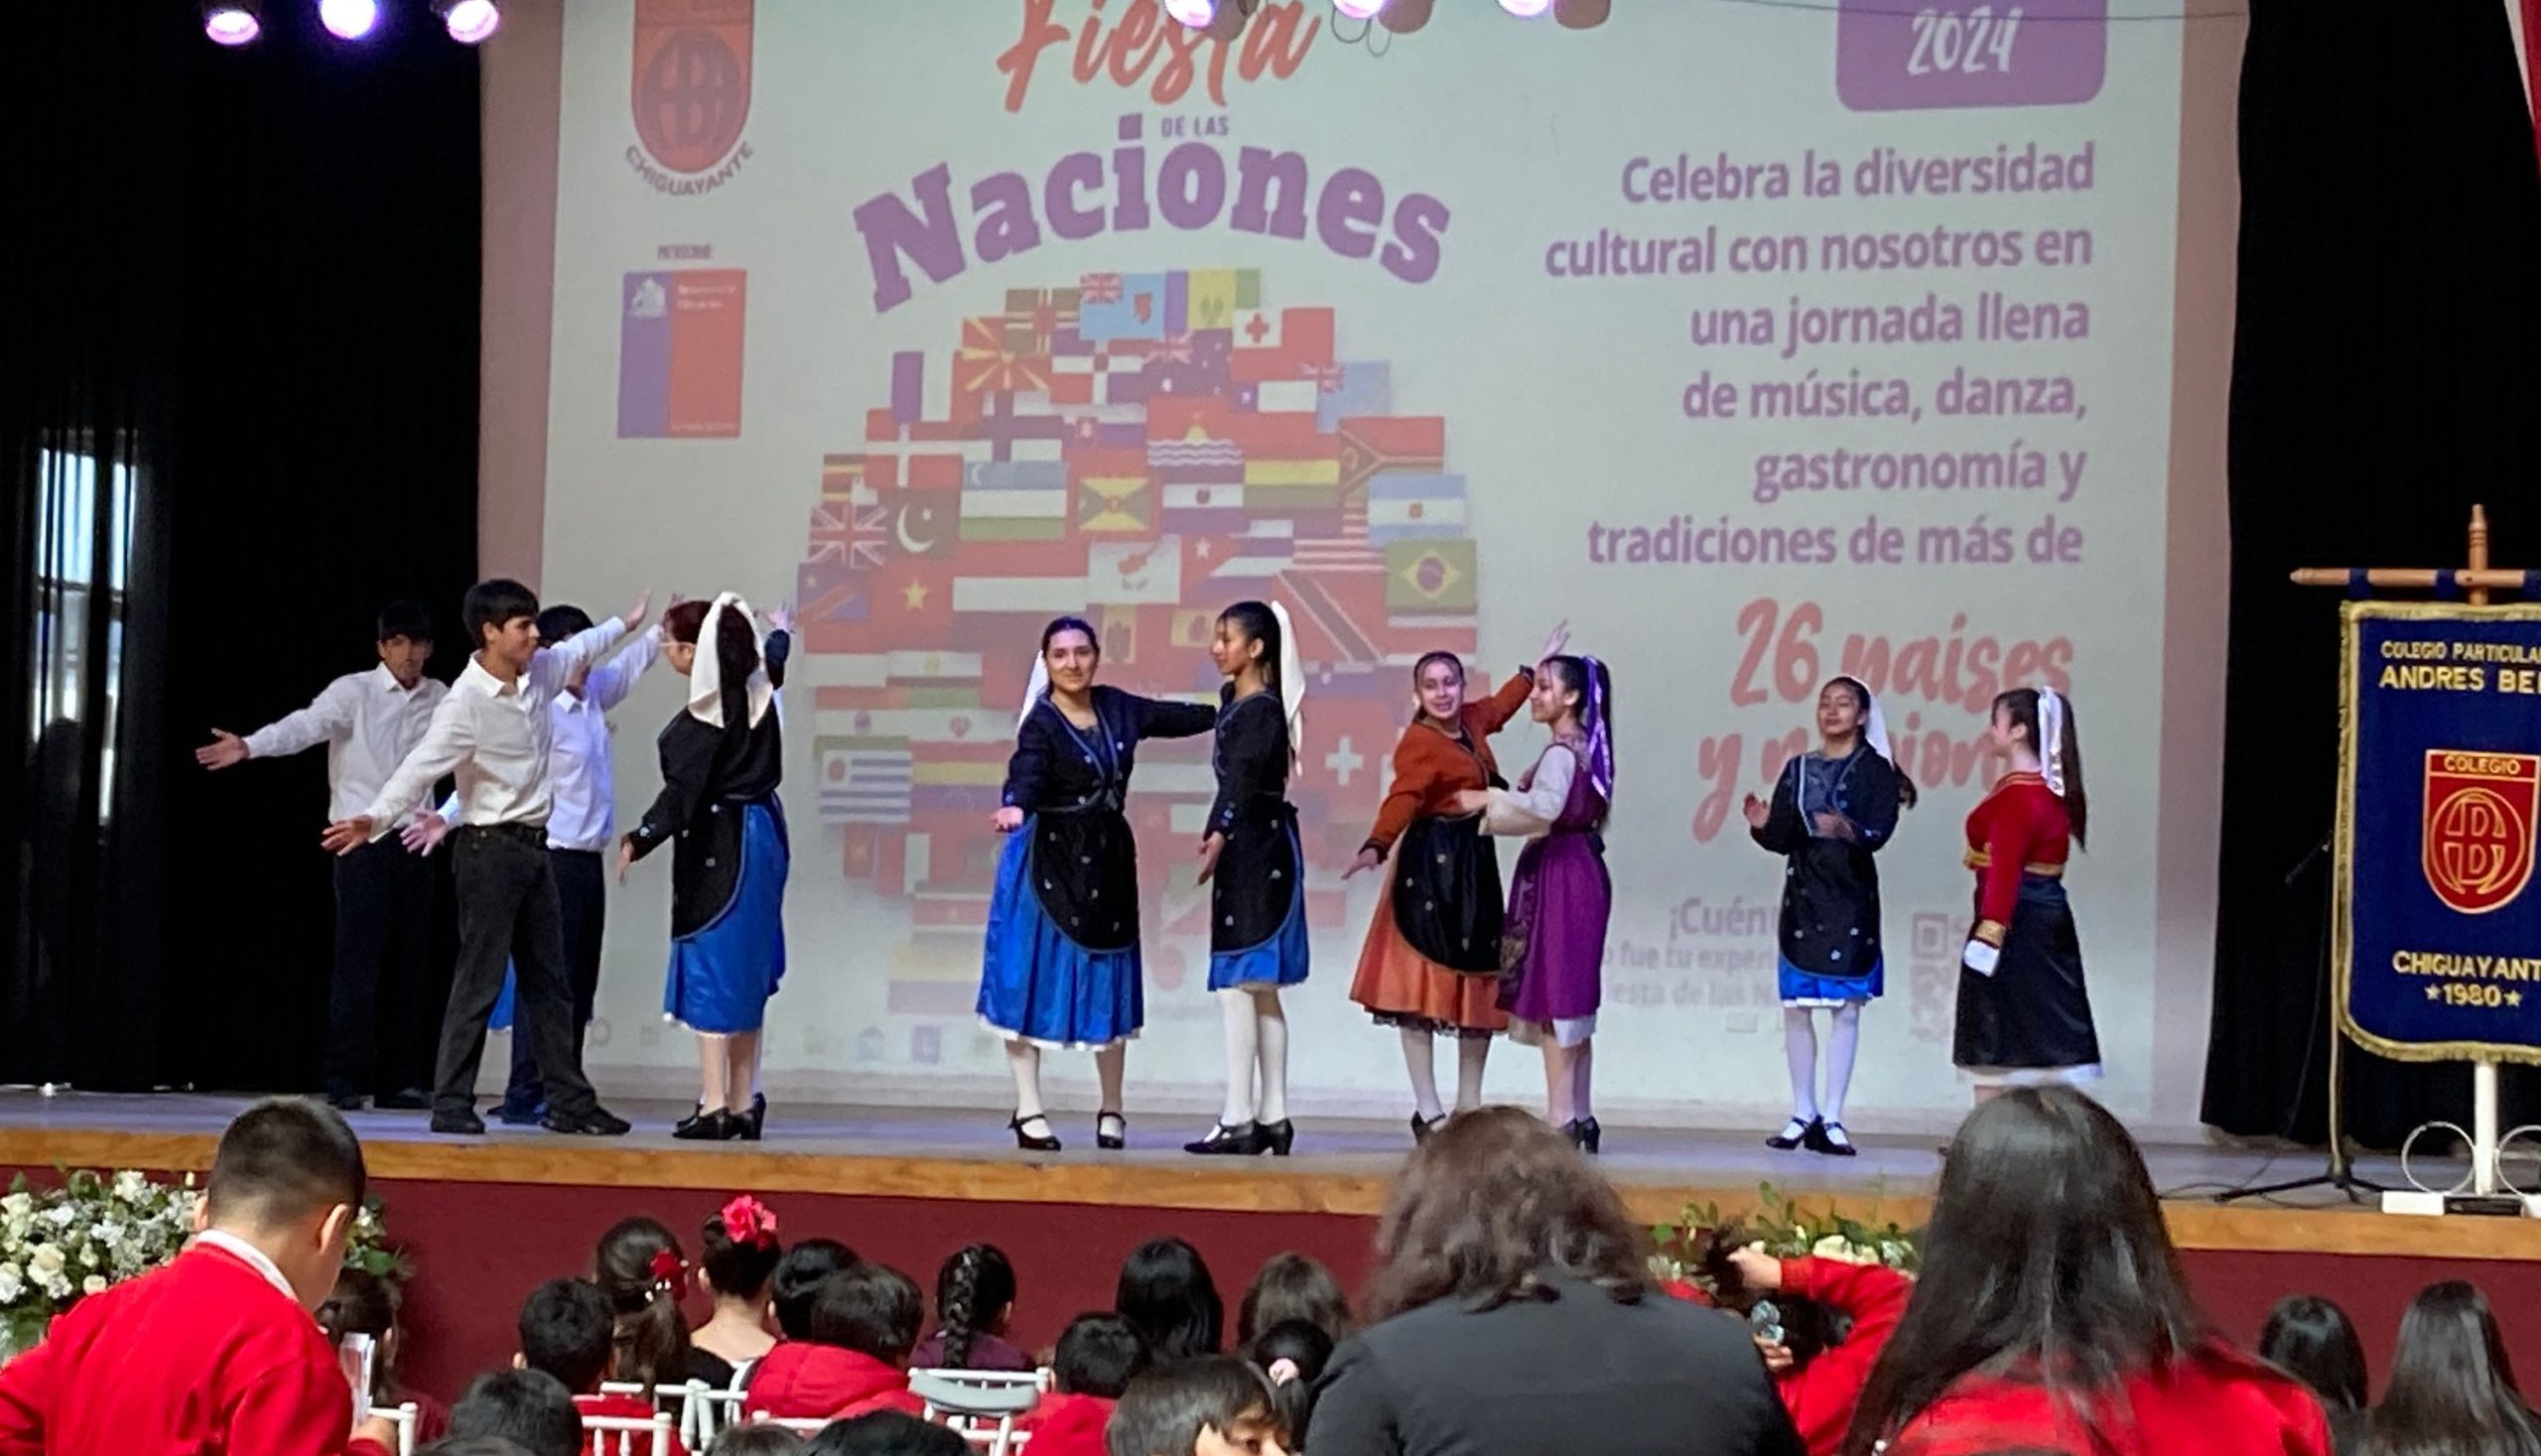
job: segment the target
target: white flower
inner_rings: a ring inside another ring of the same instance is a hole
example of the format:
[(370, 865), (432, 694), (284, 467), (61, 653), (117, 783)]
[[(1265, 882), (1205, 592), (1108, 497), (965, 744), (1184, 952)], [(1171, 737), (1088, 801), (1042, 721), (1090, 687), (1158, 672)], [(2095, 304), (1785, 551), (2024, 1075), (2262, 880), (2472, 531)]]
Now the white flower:
[(14, 1192), (0, 1197), (0, 1214), (12, 1218), (25, 1218), (31, 1216), (34, 1206), (33, 1196), (25, 1192)]
[(1839, 1234), (1829, 1234), (1818, 1240), (1811, 1248), (1812, 1257), (1833, 1261), (1858, 1264), (1865, 1264), (1878, 1261), (1874, 1252), (1858, 1248), (1850, 1243)]
[(71, 1292), (72, 1286), (67, 1276), (60, 1273), (36, 1276), (37, 1284), (49, 1298), (58, 1303), (67, 1300)]
[(112, 1186), (113, 1195), (118, 1200), (127, 1203), (139, 1203), (150, 1193), (150, 1184), (145, 1175), (137, 1170), (125, 1170), (116, 1174)]
[(66, 1202), (47, 1209), (42, 1218), (58, 1228), (67, 1229), (77, 1220), (78, 1213), (75, 1207)]
[(62, 1250), (56, 1245), (46, 1245), (37, 1247), (27, 1261), (28, 1272), (40, 1281), (60, 1275), (66, 1264), (66, 1258)]
[(0, 1262), (0, 1306), (14, 1304), (25, 1291), (25, 1280), (21, 1269), (16, 1263)]
[(81, 1290), (84, 1295), (95, 1295), (104, 1292), (108, 1286), (108, 1281), (104, 1276), (97, 1274), (90, 1274), (81, 1282)]

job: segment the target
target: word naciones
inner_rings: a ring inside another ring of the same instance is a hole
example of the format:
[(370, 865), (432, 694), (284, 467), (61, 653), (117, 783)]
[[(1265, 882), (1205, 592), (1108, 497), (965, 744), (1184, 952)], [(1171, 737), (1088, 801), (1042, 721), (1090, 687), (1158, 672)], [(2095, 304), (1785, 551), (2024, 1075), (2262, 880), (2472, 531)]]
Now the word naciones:
[(860, 204), (851, 214), (869, 252), (874, 312), (887, 313), (913, 296), (906, 263), (939, 285), (963, 273), (971, 261), (993, 263), (1030, 251), (1043, 241), (1043, 227), (1063, 240), (1083, 240), (1103, 233), (1146, 231), (1158, 215), (1176, 230), (1200, 230), (1224, 221), (1236, 231), (1302, 240), (1311, 226), (1323, 247), (1344, 258), (1369, 259), (1405, 283), (1424, 283), (1436, 274), (1449, 213), (1446, 203), (1427, 194), (1409, 192), (1391, 203), (1381, 179), (1356, 166), (1335, 170), (1316, 188), (1303, 155), (1246, 145), (1231, 163), (1213, 141), (1185, 140), (1166, 152), (1150, 176), (1139, 116), (1121, 118), (1108, 172), (1102, 155), (1088, 150), (1060, 157), (1038, 184), (1011, 170), (984, 177), (968, 189), (969, 234), (955, 211), (950, 166), (941, 164), (913, 178), (909, 198), (885, 192)]

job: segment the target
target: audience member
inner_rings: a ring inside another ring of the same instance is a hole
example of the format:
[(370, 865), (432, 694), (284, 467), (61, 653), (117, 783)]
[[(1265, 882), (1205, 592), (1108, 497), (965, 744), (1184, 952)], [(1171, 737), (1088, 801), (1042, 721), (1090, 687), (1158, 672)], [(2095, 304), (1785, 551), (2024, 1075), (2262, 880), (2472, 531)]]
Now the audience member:
[(1117, 1284), (1115, 1309), (1138, 1331), (1158, 1366), (1222, 1351), (1223, 1306), (1207, 1265), (1193, 1246), (1176, 1236), (1151, 1240), (1136, 1249), (1126, 1259)]
[(2492, 1312), (2480, 1290), (2464, 1281), (2445, 1281), (2423, 1289), (2404, 1314), (2382, 1402), (2372, 1411), (2365, 1450), (2373, 1456), (2541, 1456), (2541, 1424), (2521, 1396)]
[(783, 1426), (765, 1422), (749, 1422), (730, 1425), (715, 1439), (708, 1456), (799, 1456), (806, 1444), (803, 1437)]
[(595, 1281), (608, 1302), (614, 1322), (615, 1380), (652, 1389), (701, 1381), (715, 1389), (729, 1388), (735, 1376), (731, 1364), (693, 1346), (680, 1302), (691, 1272), (684, 1252), (668, 1228), (652, 1218), (632, 1217), (615, 1224), (601, 1238), (595, 1254)]
[(781, 1341), (809, 1340), (811, 1309), (820, 1286), (830, 1275), (858, 1264), (859, 1258), (851, 1248), (834, 1240), (814, 1238), (800, 1242), (782, 1256), (770, 1279), (770, 1307)]
[(1355, 1321), (1345, 1292), (1327, 1267), (1305, 1255), (1290, 1252), (1277, 1255), (1262, 1265), (1240, 1301), (1236, 1337), (1239, 1346), (1249, 1348), (1263, 1331), (1290, 1320), (1301, 1320), (1319, 1327), (1337, 1345), (1355, 1333)]
[(194, 1451), (261, 1456), (386, 1456), (397, 1440), (393, 1423), (375, 1415), (355, 1430), (352, 1397), (338, 1356), (311, 1314), (332, 1293), (367, 1184), (360, 1144), (339, 1116), (313, 1101), (279, 1098), (256, 1103), (230, 1124), (217, 1145), (195, 1240), (169, 1264), (79, 1300), (53, 1321), (47, 1339), (0, 1370), (0, 1452), (10, 1456), (105, 1456)]
[(1270, 1381), (1291, 1449), (1303, 1449), (1307, 1440), (1318, 1385), (1336, 1348), (1332, 1337), (1319, 1326), (1301, 1319), (1292, 1319), (1273, 1325), (1257, 1336), (1247, 1347), (1247, 1358)]
[(420, 1446), (438, 1440), (448, 1429), (449, 1407), (440, 1400), (404, 1386), (395, 1373), (403, 1339), (397, 1320), (403, 1296), (394, 1282), (366, 1270), (348, 1266), (339, 1272), (334, 1289), (315, 1313), (321, 1327), (339, 1348), (347, 1335), (366, 1335), (372, 1342), (372, 1402), (375, 1408), (390, 1408), (410, 1402), (417, 1407), (415, 1439)]
[(2304, 1382), (2321, 1398), (2330, 1422), (2333, 1446), (2338, 1456), (2356, 1456), (2362, 1449), (2367, 1424), (2368, 1377), (2361, 1341), (2344, 1311), (2332, 1301), (2315, 1296), (2291, 1296), (2276, 1303), (2260, 1335), (2258, 1354), (2276, 1367)]
[(1916, 1287), (1910, 1278), (1882, 1265), (1811, 1257), (1784, 1259), (1745, 1246), (1744, 1232), (1733, 1226), (1716, 1232), (1705, 1248), (1704, 1261), (1725, 1308), (1746, 1318), (1777, 1390), (1810, 1456), (1837, 1456), (1872, 1369), (1903, 1317)]
[(2308, 1390), (2208, 1332), (2186, 1286), (2140, 1152), (2113, 1116), (2070, 1087), (2015, 1088), (1978, 1106), (1947, 1149), (1913, 1302), (1866, 1385), (1845, 1451), (1868, 1456), (1886, 1439), (1889, 1456), (1947, 1456), (2014, 1445), (2097, 1456), (2329, 1456), (2327, 1419)]
[[(1616, 1192), (1561, 1135), (1528, 1113), (1500, 1106), (1458, 1116), (1411, 1152), (1379, 1226), (1376, 1272), (1364, 1307), (1373, 1323), (1336, 1353), (1315, 1406), (1314, 1456), (1567, 1456), (1592, 1446), (1603, 1456), (1796, 1456), (1804, 1449), (1744, 1330), (1730, 1317), (1677, 1300), (1650, 1296), (1650, 1238), (1626, 1213)], [(1125, 1449), (1118, 1436), (1131, 1404), (1125, 1399), (1112, 1456), (1150, 1456), (1155, 1448)]]
[(1122, 1393), (1149, 1365), (1149, 1355), (1141, 1338), (1126, 1319), (1112, 1312), (1080, 1313), (1061, 1334), (1051, 1366), (1052, 1389), (1019, 1424), (1031, 1432), (1031, 1449), (1040, 1456), (1105, 1456), (1105, 1431)]
[(814, 1437), (806, 1449), (806, 1456), (968, 1456), (969, 1446), (962, 1436), (949, 1428), (901, 1411), (877, 1411), (836, 1421)]
[[(614, 1376), (619, 1356), (614, 1323), (607, 1299), (588, 1280), (558, 1278), (539, 1285), (524, 1303), (518, 1322), (519, 1367), (551, 1375), (568, 1390), (577, 1415), (649, 1420), (655, 1409), (652, 1399), (636, 1395), (603, 1393), (600, 1387)], [(684, 1448), (674, 1441), (673, 1450), (685, 1456)]]
[(941, 1265), (936, 1286), (938, 1331), (919, 1346), (910, 1359), (914, 1367), (1022, 1372), (1036, 1369), (1034, 1360), (1005, 1339), (1017, 1294), (1016, 1278), (1007, 1257), (994, 1245), (972, 1244), (957, 1252)]
[(859, 1262), (831, 1275), (821, 1283), (811, 1306), (808, 1340), (780, 1342), (756, 1367), (744, 1405), (745, 1418), (764, 1413), (785, 1418), (846, 1418), (875, 1410), (921, 1411), (924, 1403), (908, 1390), (906, 1368), (923, 1316), (923, 1302), (915, 1283), (894, 1269)]
[(465, 1436), (444, 1438), (418, 1448), (418, 1456), (535, 1456), (527, 1448), (514, 1441), (494, 1436)]
[(776, 1341), (767, 1331), (773, 1276), (782, 1257), (775, 1214), (753, 1195), (736, 1195), (702, 1226), (699, 1283), (713, 1301), (714, 1311), (708, 1321), (692, 1330), (692, 1346), (731, 1365), (736, 1372), (765, 1355)]
[(1108, 1456), (1283, 1456), (1289, 1439), (1278, 1414), (1276, 1399), (1265, 1376), (1245, 1361), (1223, 1356), (1197, 1356), (1139, 1377), (1126, 1390), (1108, 1430)]
[(453, 1407), (450, 1420), (450, 1439), (491, 1439), (513, 1442), (534, 1456), (578, 1456), (585, 1439), (571, 1390), (543, 1370), (518, 1369), (490, 1373), (477, 1378)]

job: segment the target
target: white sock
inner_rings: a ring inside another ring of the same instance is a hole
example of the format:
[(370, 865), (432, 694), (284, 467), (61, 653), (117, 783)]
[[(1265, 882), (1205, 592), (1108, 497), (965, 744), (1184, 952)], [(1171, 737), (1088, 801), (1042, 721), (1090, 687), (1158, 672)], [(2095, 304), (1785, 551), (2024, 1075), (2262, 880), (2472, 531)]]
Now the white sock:
[(1824, 1097), (1822, 1101), (1823, 1116), (1829, 1123), (1841, 1123), (1857, 1052), (1862, 1002), (1849, 1001), (1831, 1011), (1827, 1049), (1827, 1064)]
[(1400, 1038), (1415, 1103), (1415, 1113), (1425, 1122), (1434, 1122), (1443, 1115), (1435, 1073), (1433, 1035), (1424, 1028), (1400, 1027)]
[(1040, 1047), (1019, 1037), (1005, 1041), (1005, 1051), (1009, 1070), (1015, 1085), (1015, 1110), (1017, 1118), (1025, 1122), (1045, 1114), (1040, 1078)]
[(1460, 1037), (1457, 1041), (1458, 1065), (1455, 1110), (1460, 1113), (1478, 1110), (1482, 1104), (1485, 1073), (1492, 1041), (1487, 1036)]
[(1787, 1058), (1792, 1092), (1792, 1118), (1805, 1125), (1819, 1116), (1815, 1095), (1816, 1040), (1811, 1009), (1804, 1006), (1785, 1006), (1784, 1013)]
[(1228, 1127), (1240, 1127), (1255, 1120), (1254, 1072), (1258, 1054), (1259, 1038), (1253, 994), (1242, 987), (1217, 992), (1221, 1003), (1228, 1072), (1228, 1083), (1220, 1123)]
[(1278, 990), (1269, 989), (1254, 993), (1251, 998), (1257, 1013), (1261, 1096), (1256, 1117), (1262, 1122), (1274, 1124), (1287, 1120), (1286, 1099), (1288, 1031)]

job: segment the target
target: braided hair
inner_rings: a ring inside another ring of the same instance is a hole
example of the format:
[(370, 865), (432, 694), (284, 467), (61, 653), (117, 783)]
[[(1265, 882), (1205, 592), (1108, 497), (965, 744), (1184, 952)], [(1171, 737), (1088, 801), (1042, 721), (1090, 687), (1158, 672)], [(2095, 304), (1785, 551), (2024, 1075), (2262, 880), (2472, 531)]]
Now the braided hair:
[(1001, 1317), (1016, 1296), (1016, 1279), (1008, 1257), (994, 1245), (974, 1244), (961, 1249), (940, 1267), (936, 1291), (942, 1346), (939, 1364), (948, 1369), (968, 1369), (972, 1349), (980, 1334), (995, 1334)]

